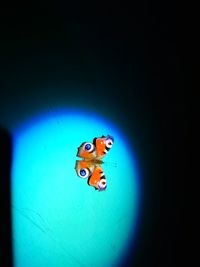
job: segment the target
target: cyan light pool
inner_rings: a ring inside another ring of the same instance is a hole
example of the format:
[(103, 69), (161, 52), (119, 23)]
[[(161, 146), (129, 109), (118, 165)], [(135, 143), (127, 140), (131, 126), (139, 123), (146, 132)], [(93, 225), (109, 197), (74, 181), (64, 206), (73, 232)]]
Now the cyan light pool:
[[(15, 267), (41, 267), (46, 266), (50, 267), (83, 266), (116, 266), (123, 257), (129, 246), (129, 241), (134, 239), (139, 211), (139, 187), (137, 166), (134, 153), (122, 132), (117, 126), (93, 113), (88, 113), (83, 111), (61, 110), (41, 115), (34, 118), (17, 129), (14, 134), (14, 150), (12, 176), (12, 206), (13, 226), (14, 260)], [(77, 176), (74, 168), (76, 159), (77, 147), (84, 141), (90, 142), (96, 137), (107, 134), (112, 135), (115, 139), (113, 147), (105, 157), (103, 167), (107, 180), (107, 190), (103, 192), (95, 191), (93, 187), (88, 186), (86, 179), (82, 179)]]

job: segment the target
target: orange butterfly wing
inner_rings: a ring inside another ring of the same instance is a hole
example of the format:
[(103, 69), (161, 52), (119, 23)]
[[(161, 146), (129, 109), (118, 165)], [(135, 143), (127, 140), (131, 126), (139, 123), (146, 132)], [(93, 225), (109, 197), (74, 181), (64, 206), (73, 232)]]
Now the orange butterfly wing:
[(77, 160), (76, 163), (75, 168), (77, 175), (81, 178), (88, 178), (93, 173), (95, 166), (93, 163), (94, 162), (82, 160)]
[(106, 181), (106, 180), (102, 167), (98, 165), (95, 166), (97, 167), (95, 167), (93, 172), (90, 177), (89, 176), (88, 183), (89, 185), (94, 187), (96, 189), (100, 191), (105, 190), (107, 186)]
[(113, 137), (108, 135), (107, 137), (103, 136), (100, 138), (94, 138), (93, 143), (95, 144), (96, 150), (96, 157), (99, 159), (103, 158), (108, 152), (112, 146), (114, 141), (114, 138)]
[(77, 156), (87, 160), (91, 160), (96, 158), (96, 148), (94, 144), (93, 143), (85, 142), (83, 143), (78, 148)]

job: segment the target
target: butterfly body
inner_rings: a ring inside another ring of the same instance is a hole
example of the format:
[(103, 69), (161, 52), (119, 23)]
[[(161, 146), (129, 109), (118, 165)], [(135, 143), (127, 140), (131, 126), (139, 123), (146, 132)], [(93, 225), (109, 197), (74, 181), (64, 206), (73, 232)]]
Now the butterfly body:
[(78, 149), (77, 156), (82, 158), (82, 160), (77, 160), (76, 163), (75, 167), (77, 174), (80, 178), (88, 178), (88, 184), (96, 189), (100, 191), (105, 190), (107, 186), (106, 181), (106, 179), (102, 168), (101, 165), (103, 163), (102, 159), (108, 152), (112, 146), (114, 139), (113, 137), (108, 135), (107, 137), (103, 136), (99, 138), (94, 138), (92, 143), (86, 142), (82, 143)]

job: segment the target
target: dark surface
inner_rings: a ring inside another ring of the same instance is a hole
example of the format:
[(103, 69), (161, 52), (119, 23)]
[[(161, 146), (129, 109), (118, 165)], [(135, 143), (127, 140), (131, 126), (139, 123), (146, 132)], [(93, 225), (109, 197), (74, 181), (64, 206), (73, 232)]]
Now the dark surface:
[(0, 259), (1, 265), (6, 266), (12, 266), (12, 244), (11, 239), (12, 241), (11, 218), (11, 213), (10, 209), (11, 205), (11, 194), (10, 190), (11, 186), (11, 175), (12, 153), (12, 142), (11, 137), (8, 131), (0, 127), (0, 229), (1, 227), (0, 236)]
[(1, 30), (0, 59), (1, 63), (0, 122), (8, 125), (12, 125), (42, 110), (52, 109), (56, 106), (78, 105), (90, 108), (94, 107), (100, 113), (111, 118), (122, 128), (133, 144), (139, 161), (141, 172), (142, 198), (140, 222), (135, 245), (130, 244), (130, 249), (123, 261), (123, 266), (170, 266), (178, 266), (177, 249), (181, 231), (181, 208), (183, 204), (183, 186), (185, 162), (184, 155), (184, 89), (179, 89), (176, 79), (177, 66), (176, 43), (175, 4), (142, 1), (132, 6), (122, 6), (116, 3), (96, 6), (83, 4), (73, 8), (56, 6), (36, 9), (13, 9), (1, 10)]

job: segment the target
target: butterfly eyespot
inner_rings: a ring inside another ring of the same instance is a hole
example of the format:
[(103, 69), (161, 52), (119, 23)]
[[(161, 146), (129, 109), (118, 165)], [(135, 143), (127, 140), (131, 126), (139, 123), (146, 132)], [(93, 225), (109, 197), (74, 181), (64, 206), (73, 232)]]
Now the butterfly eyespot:
[(89, 170), (85, 168), (84, 169), (80, 169), (79, 174), (79, 175), (81, 178), (85, 178), (89, 176)]
[(110, 139), (108, 139), (104, 142), (106, 143), (106, 147), (111, 148), (113, 144), (113, 141)]
[(98, 184), (98, 186), (100, 190), (104, 190), (106, 188), (107, 184), (106, 183), (106, 179), (101, 179)]
[(84, 148), (85, 150), (89, 152), (93, 151), (94, 147), (95, 146), (91, 143), (85, 143)]

